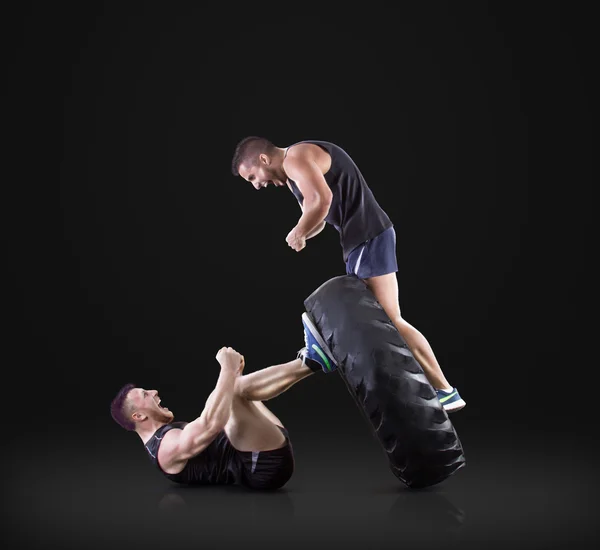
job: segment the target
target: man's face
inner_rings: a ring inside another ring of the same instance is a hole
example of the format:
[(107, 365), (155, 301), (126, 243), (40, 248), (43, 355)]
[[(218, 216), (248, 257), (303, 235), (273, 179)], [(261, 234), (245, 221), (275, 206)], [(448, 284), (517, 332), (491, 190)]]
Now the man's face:
[(267, 186), (267, 185), (284, 186), (286, 185), (287, 178), (282, 168), (274, 163), (271, 158), (265, 155), (260, 155), (258, 164), (254, 165), (249, 163), (242, 163), (239, 168), (239, 172), (240, 176), (251, 183), (257, 190)]
[(156, 421), (168, 423), (173, 420), (174, 414), (168, 408), (160, 406), (160, 398), (156, 390), (146, 390), (142, 388), (134, 388), (129, 392), (128, 397), (132, 406), (132, 415), (134, 420), (139, 421), (149, 418)]

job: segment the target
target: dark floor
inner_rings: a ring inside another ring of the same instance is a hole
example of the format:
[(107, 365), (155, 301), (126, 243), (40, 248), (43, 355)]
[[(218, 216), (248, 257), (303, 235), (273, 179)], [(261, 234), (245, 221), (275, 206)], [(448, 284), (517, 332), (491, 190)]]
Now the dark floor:
[(582, 440), (545, 449), (542, 438), (489, 441), (463, 434), (468, 465), (453, 477), (433, 488), (420, 491), (406, 490), (387, 469), (379, 448), (366, 438), (310, 440), (302, 433), (295, 441), (297, 471), (284, 490), (272, 494), (250, 492), (239, 488), (181, 488), (173, 485), (153, 470), (137, 441), (120, 449), (121, 442), (110, 447), (91, 444), (76, 448), (65, 439), (50, 441), (43, 452), (22, 441), (4, 456), (4, 536), (10, 543), (9, 548), (185, 548), (250, 546), (255, 547), (290, 547), (397, 548), (593, 548), (600, 542), (595, 487), (599, 478), (594, 460)]

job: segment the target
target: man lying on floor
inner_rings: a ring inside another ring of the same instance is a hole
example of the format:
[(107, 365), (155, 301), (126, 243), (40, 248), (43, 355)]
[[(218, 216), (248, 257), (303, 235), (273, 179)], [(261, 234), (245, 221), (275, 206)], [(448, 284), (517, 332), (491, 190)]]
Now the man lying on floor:
[(268, 367), (247, 375), (242, 375), (245, 364), (243, 356), (230, 347), (220, 349), (216, 358), (222, 368), (215, 387), (209, 396), (201, 415), (193, 422), (175, 422), (173, 412), (160, 405), (161, 400), (156, 390), (146, 390), (131, 384), (124, 385), (112, 401), (111, 412), (113, 419), (125, 429), (136, 432), (141, 439), (151, 460), (168, 479), (182, 484), (221, 485), (237, 484), (253, 489), (271, 490), (280, 488), (288, 482), (294, 470), (294, 455), (288, 432), (280, 421), (262, 402), (273, 398), (285, 391), (297, 382), (320, 370), (331, 372), (334, 359), (318, 346), (305, 328), (306, 347), (299, 351), (296, 359), (288, 363)]

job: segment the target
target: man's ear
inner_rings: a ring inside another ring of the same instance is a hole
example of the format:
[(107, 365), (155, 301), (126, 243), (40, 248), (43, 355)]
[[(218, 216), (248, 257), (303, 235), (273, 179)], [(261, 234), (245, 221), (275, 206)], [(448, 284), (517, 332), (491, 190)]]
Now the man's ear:
[(139, 422), (144, 420), (148, 417), (142, 413), (138, 412), (134, 412), (132, 415), (132, 420), (133, 418), (134, 422)]
[(271, 158), (267, 155), (263, 153), (259, 155), (259, 161), (263, 164), (267, 165), (267, 166), (271, 164)]

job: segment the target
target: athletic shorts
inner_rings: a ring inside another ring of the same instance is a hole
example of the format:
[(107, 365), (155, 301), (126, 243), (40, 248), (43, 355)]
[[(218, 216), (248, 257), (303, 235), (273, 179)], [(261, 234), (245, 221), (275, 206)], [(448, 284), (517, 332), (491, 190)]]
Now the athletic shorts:
[(363, 243), (351, 251), (346, 262), (346, 273), (356, 275), (362, 279), (398, 272), (396, 252), (396, 234), (393, 225), (377, 236)]
[(223, 429), (204, 451), (189, 460), (183, 471), (177, 474), (164, 474), (173, 482), (190, 485), (227, 485), (238, 484), (253, 489), (277, 489), (283, 486), (291, 477), (294, 471), (294, 454), (287, 429), (279, 427), (285, 437), (284, 446), (278, 449), (258, 452), (236, 450)]
[(285, 437), (285, 443), (283, 447), (273, 450), (253, 452), (236, 451), (240, 461), (240, 480), (241, 484), (252, 489), (265, 490), (272, 490), (280, 488), (288, 482), (292, 475), (294, 470), (294, 454), (289, 435), (286, 429), (280, 427)]

